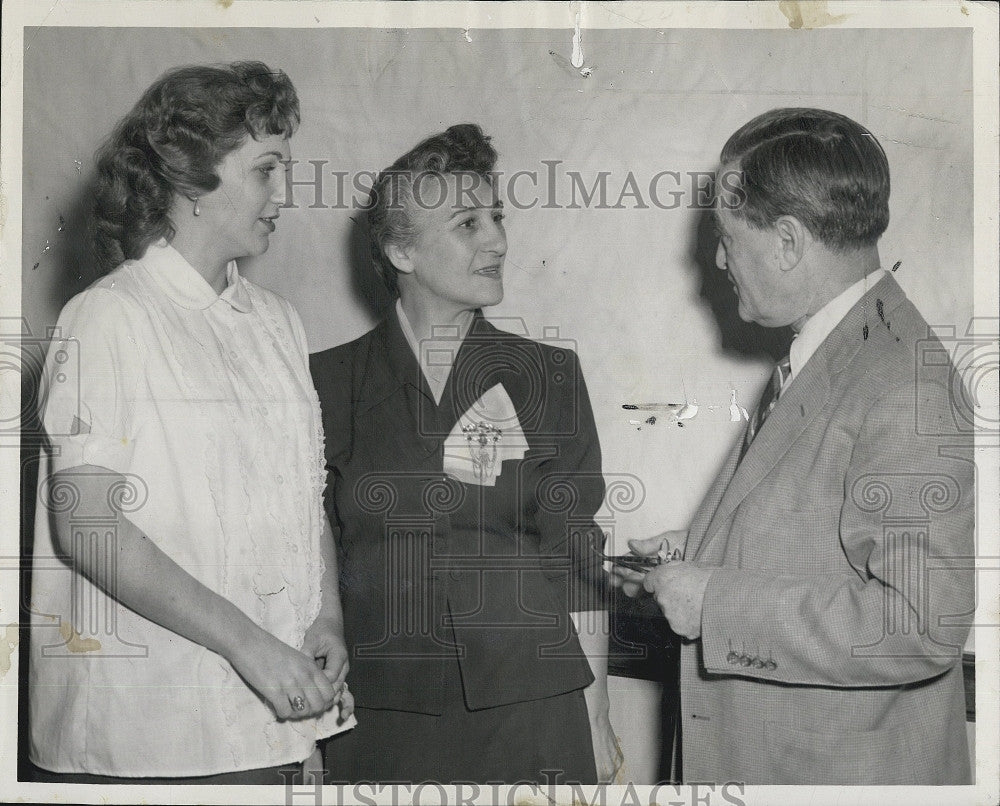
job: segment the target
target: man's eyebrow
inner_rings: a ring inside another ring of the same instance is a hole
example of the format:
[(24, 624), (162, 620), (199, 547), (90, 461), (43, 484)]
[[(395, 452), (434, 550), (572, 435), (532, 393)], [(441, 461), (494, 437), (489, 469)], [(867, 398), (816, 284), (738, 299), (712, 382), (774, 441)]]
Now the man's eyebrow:
[(280, 151), (271, 151), (263, 152), (254, 159), (260, 159), (264, 157), (270, 156), (274, 156), (280, 161), (286, 161), (286, 159)]

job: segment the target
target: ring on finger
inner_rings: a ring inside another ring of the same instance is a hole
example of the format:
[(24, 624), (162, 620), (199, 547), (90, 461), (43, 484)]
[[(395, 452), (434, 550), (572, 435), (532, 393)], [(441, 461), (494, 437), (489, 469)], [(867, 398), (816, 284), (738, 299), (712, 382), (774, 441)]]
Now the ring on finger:
[(291, 705), (293, 709), (298, 712), (303, 712), (306, 708), (306, 702), (303, 696), (297, 695), (291, 699)]

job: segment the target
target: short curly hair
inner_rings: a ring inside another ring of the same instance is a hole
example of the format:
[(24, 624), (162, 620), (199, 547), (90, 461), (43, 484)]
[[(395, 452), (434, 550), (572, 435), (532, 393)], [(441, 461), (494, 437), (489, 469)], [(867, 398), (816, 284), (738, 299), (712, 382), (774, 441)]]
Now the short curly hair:
[(782, 214), (798, 217), (816, 238), (830, 248), (843, 251), (874, 245), (888, 226), (890, 182), (888, 161), (880, 144), (867, 129), (846, 116), (827, 110), (807, 108), (778, 108), (762, 114), (745, 124), (729, 138), (721, 153), (722, 166), (735, 165), (741, 174), (738, 193), (741, 202), (731, 211), (756, 228), (771, 226)]
[(96, 190), (91, 211), (90, 228), (92, 246), (99, 273), (105, 273), (123, 261), (140, 257), (149, 245), (161, 238), (172, 239), (175, 230), (169, 216), (175, 195), (199, 196), (213, 191), (221, 181), (215, 170), (224, 157), (244, 143), (248, 135), (258, 139), (278, 133), (290, 138), (300, 122), (299, 103), (295, 88), (285, 73), (257, 61), (242, 61), (218, 66), (184, 66), (167, 71), (152, 84), (98, 150), (96, 157)]
[(397, 270), (384, 250), (390, 244), (404, 246), (410, 243), (414, 234), (414, 224), (410, 214), (414, 203), (413, 189), (423, 177), (462, 173), (478, 174), (495, 186), (494, 169), (499, 156), (478, 124), (466, 123), (451, 126), (445, 131), (426, 138), (379, 174), (370, 193), (367, 214), (371, 256), (374, 268), (384, 283), (392, 298), (399, 297)]

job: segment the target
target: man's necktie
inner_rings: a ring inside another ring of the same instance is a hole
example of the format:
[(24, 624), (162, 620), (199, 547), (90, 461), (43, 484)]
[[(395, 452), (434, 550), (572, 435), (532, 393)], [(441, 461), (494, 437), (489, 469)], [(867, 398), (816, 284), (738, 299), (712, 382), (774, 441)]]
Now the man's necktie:
[(758, 406), (748, 424), (740, 456), (741, 460), (767, 418), (773, 410), (777, 403), (783, 386), (790, 373), (790, 364), (789, 357), (785, 356), (774, 368), (771, 379), (763, 392)]

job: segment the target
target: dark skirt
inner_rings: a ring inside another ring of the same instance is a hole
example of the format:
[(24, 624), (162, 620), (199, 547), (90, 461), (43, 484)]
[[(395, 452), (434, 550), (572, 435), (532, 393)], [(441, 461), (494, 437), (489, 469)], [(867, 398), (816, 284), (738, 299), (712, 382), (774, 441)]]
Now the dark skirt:
[(446, 666), (443, 714), (433, 715), (367, 707), (357, 707), (358, 726), (327, 741), (323, 750), (327, 783), (379, 782), (498, 783), (534, 782), (539, 784), (596, 783), (597, 779), (586, 701), (582, 689), (546, 698), (471, 711), (465, 704), (457, 659)]

